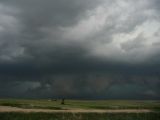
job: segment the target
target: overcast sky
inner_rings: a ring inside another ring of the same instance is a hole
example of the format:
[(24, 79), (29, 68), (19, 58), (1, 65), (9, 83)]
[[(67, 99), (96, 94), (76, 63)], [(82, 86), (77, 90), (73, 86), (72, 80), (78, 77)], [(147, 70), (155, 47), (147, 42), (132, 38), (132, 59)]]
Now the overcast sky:
[(101, 99), (160, 99), (160, 0), (0, 0), (0, 98), (8, 97), (23, 98), (64, 98)]

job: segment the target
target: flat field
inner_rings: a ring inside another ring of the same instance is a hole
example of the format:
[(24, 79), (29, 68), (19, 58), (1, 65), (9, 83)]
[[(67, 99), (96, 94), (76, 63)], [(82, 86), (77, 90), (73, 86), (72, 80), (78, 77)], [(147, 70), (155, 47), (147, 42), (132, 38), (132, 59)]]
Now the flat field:
[(150, 101), (140, 100), (65, 100), (65, 104), (63, 105), (61, 104), (61, 100), (54, 100), (48, 99), (40, 100), (12, 99), (0, 99), (0, 120), (160, 120), (160, 101), (148, 100)]
[(102, 100), (65, 100), (65, 104), (63, 105), (61, 104), (61, 100), (54, 100), (49, 99), (41, 100), (34, 100), (16, 99), (0, 99), (0, 106), (9, 106), (23, 108), (31, 108), (36, 109), (40, 108), (45, 109), (64, 110), (69, 109), (149, 109), (160, 110), (160, 101), (156, 101), (148, 100), (150, 101), (138, 100)]
[(3, 120), (160, 120), (160, 114), (156, 113), (139, 113), (141, 114), (133, 113), (105, 113), (101, 114), (95, 113), (75, 113), (77, 114), (71, 113), (0, 113), (0, 119)]

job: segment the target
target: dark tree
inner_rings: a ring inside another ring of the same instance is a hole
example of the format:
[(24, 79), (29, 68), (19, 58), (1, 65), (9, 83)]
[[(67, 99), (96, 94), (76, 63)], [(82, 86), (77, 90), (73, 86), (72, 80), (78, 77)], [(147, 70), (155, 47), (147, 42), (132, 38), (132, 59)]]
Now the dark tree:
[(65, 101), (64, 97), (61, 102), (62, 106), (63, 105), (65, 104), (64, 100)]

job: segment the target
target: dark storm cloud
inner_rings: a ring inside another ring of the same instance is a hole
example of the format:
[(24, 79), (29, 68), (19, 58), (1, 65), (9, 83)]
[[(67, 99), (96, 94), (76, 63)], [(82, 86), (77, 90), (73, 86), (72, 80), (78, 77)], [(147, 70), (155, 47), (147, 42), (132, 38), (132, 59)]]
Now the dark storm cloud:
[(0, 3), (0, 97), (22, 97), (47, 98), (51, 97), (84, 98), (90, 99), (107, 98), (153, 99), (160, 99), (158, 95), (160, 91), (159, 87), (160, 83), (160, 65), (159, 61), (160, 57), (160, 46), (158, 45), (160, 34), (159, 35), (160, 25), (158, 19), (157, 8), (156, 1), (143, 0), (137, 3), (131, 0), (124, 0), (120, 1), (116, 0), (108, 0), (106, 1), (100, 0), (33, 0), (1, 0)]

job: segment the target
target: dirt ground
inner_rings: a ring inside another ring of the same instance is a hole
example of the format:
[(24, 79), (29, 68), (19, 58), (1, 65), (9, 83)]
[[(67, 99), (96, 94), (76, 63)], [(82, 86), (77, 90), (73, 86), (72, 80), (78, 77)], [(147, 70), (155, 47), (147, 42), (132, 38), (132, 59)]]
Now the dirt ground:
[(0, 106), (0, 112), (26, 112), (24, 113), (37, 112), (52, 113), (62, 113), (66, 112), (71, 113), (145, 113), (152, 112), (151, 110), (145, 109), (125, 109), (121, 110), (123, 109), (119, 110), (109, 110), (93, 109), (89, 110), (91, 109), (76, 109), (62, 110), (58, 110), (42, 109), (26, 109), (14, 107), (6, 106)]

